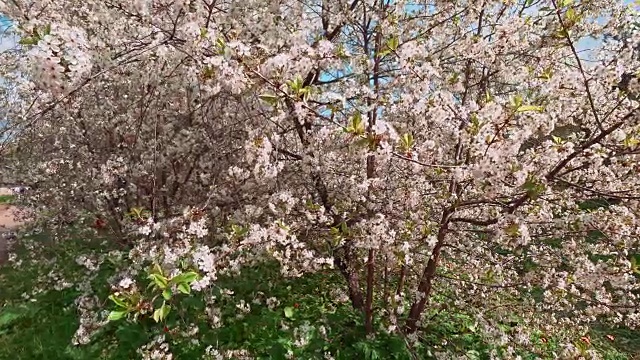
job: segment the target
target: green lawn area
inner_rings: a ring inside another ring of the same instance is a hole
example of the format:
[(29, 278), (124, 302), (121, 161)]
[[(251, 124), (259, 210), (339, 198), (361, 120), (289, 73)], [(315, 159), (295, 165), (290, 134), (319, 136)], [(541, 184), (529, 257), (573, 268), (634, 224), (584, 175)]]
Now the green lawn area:
[[(221, 351), (246, 349), (257, 359), (285, 359), (288, 351), (292, 351), (297, 359), (323, 359), (324, 352), (331, 352), (336, 359), (430, 359), (429, 354), (446, 339), (448, 347), (467, 354), (468, 359), (488, 359), (487, 346), (472, 325), (472, 318), (462, 313), (441, 313), (433, 318), (419, 348), (408, 351), (403, 338), (380, 333), (372, 341), (364, 338), (361, 316), (335, 294), (343, 281), (337, 273), (329, 271), (294, 279), (283, 279), (274, 263), (257, 265), (236, 278), (220, 278), (214, 292), (218, 300), (213, 305), (204, 303), (201, 296), (183, 297), (180, 308), (169, 317), (166, 329), (150, 320), (132, 324), (123, 320), (106, 324), (87, 345), (75, 346), (70, 343), (79, 323), (79, 313), (73, 301), (83, 292), (74, 287), (35, 294), (26, 299), (24, 295), (56, 283), (51, 274), (59, 274), (78, 283), (84, 283), (84, 290), (91, 287), (105, 309), (110, 309), (108, 279), (115, 274), (119, 258), (107, 256), (94, 276), (74, 260), (79, 253), (97, 257), (114, 249), (111, 240), (98, 238), (87, 240), (87, 236), (77, 234), (62, 243), (55, 243), (46, 235), (35, 235), (24, 238), (24, 246), (34, 247), (27, 256), (26, 247), (19, 250), (24, 260), (19, 267), (0, 267), (0, 359), (50, 360), (73, 359), (130, 359), (141, 358), (135, 351), (159, 334), (164, 334), (176, 359), (200, 359), (209, 345)], [(629, 330), (594, 329), (593, 345), (599, 347), (607, 360), (640, 359), (640, 335)], [(218, 308), (223, 325), (217, 328), (205, 314), (206, 306)], [(527, 354), (523, 359), (549, 358), (555, 343), (550, 339), (546, 355)], [(252, 308), (239, 319), (236, 305), (242, 299)], [(57, 260), (35, 266), (29, 258), (41, 257)], [(281, 302), (272, 310), (265, 305), (265, 299), (275, 297)], [(233, 298), (222, 296), (221, 287), (234, 291)], [(183, 333), (194, 328), (199, 329), (196, 336)], [(608, 333), (616, 337), (613, 343), (605, 338)], [(307, 343), (304, 347), (296, 346), (296, 341)]]

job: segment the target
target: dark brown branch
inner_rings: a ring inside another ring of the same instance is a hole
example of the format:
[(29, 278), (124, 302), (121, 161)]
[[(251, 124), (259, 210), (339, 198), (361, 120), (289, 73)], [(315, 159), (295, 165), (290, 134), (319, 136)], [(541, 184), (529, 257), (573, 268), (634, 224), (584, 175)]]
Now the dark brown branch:
[(296, 160), (302, 160), (303, 158), (302, 156), (291, 152), (285, 149), (279, 148), (278, 147), (277, 152), (278, 152), (285, 155), (290, 157)]
[(469, 218), (457, 217), (452, 217), (449, 222), (458, 222), (467, 223), (478, 226), (487, 226), (495, 224), (498, 222), (497, 218), (482, 220)]

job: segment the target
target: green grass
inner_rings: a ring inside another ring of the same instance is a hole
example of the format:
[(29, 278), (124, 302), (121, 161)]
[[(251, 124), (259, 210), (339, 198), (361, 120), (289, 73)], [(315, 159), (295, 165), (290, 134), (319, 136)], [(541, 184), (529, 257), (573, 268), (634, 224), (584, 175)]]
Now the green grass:
[(8, 204), (12, 203), (15, 199), (15, 196), (13, 195), (0, 195), (0, 204)]
[[(252, 305), (252, 311), (240, 320), (236, 318), (235, 300), (223, 301), (219, 305), (226, 326), (214, 330), (202, 316), (206, 306), (200, 297), (185, 298), (182, 304), (185, 311), (179, 317), (170, 318), (167, 325), (171, 329), (178, 329), (178, 320), (199, 326), (201, 343), (197, 345), (189, 344), (188, 339), (170, 335), (174, 355), (180, 359), (199, 359), (206, 346), (218, 344), (220, 349), (247, 349), (260, 358), (284, 359), (287, 351), (294, 342), (293, 329), (305, 323), (314, 324), (321, 322), (327, 323), (329, 341), (314, 337), (305, 351), (321, 355), (325, 349), (341, 355), (337, 358), (352, 359), (358, 353), (372, 350), (358, 341), (363, 338), (360, 316), (347, 305), (334, 302), (329, 291), (340, 278), (334, 273), (324, 273), (292, 280), (283, 279), (274, 264), (264, 264), (244, 273), (241, 279), (221, 278), (218, 283), (221, 288), (233, 289), (236, 299), (242, 299), (249, 303), (258, 296), (277, 297), (282, 304), (272, 312), (265, 306)], [(73, 303), (80, 292), (73, 289), (49, 292), (34, 296), (33, 300), (25, 301), (21, 296), (40, 284), (44, 276), (53, 270), (63, 273), (68, 277), (82, 277), (86, 270), (75, 263), (75, 255), (81, 253), (101, 253), (110, 247), (99, 240), (87, 241), (70, 240), (61, 244), (53, 243), (43, 235), (30, 238), (34, 244), (47, 243), (36, 257), (57, 258), (55, 264), (35, 266), (27, 260), (17, 269), (8, 267), (0, 268), (0, 341), (0, 359), (122, 359), (137, 358), (136, 350), (156, 335), (165, 332), (162, 327), (150, 321), (143, 321), (137, 324), (120, 321), (108, 324), (95, 338), (94, 342), (86, 346), (77, 347), (71, 346), (71, 339), (78, 326), (78, 315)], [(104, 262), (98, 276), (90, 282), (99, 297), (107, 303), (107, 279), (116, 272), (112, 264)], [(293, 316), (287, 317), (284, 313), (284, 307), (294, 308)], [(281, 328), (283, 323), (289, 326), (288, 331)], [(64, 268), (59, 268), (56, 264), (64, 264)], [(27, 255), (23, 248), (22, 255)]]
[[(625, 327), (613, 328), (608, 328), (603, 326), (592, 329), (597, 338), (600, 343), (608, 343), (609, 351), (612, 355), (611, 359), (614, 360), (623, 359), (640, 360), (640, 331), (636, 330), (631, 330)], [(607, 339), (607, 335), (613, 336), (613, 344), (610, 344), (611, 340)], [(617, 357), (612, 357), (617, 353)]]
[[(206, 305), (201, 296), (184, 297), (179, 308), (169, 315), (166, 335), (175, 359), (200, 359), (207, 346), (211, 345), (221, 350), (248, 349), (257, 359), (284, 359), (288, 350), (293, 350), (297, 359), (321, 359), (325, 351), (331, 352), (336, 359), (429, 359), (428, 353), (447, 339), (448, 349), (454, 349), (472, 359), (488, 359), (489, 348), (473, 325), (473, 318), (465, 313), (451, 311), (434, 316), (422, 338), (421, 347), (408, 351), (403, 338), (379, 333), (371, 341), (364, 338), (361, 314), (352, 310), (349, 304), (338, 302), (333, 291), (342, 286), (342, 278), (334, 272), (328, 271), (295, 279), (283, 279), (276, 265), (265, 263), (246, 270), (239, 278), (224, 277), (216, 281), (219, 287), (214, 290), (224, 323), (223, 327), (213, 328), (204, 315)], [(23, 295), (42, 285), (52, 271), (80, 281), (86, 278), (88, 272), (74, 261), (78, 254), (104, 254), (114, 249), (114, 242), (76, 234), (60, 244), (43, 235), (28, 237), (24, 242), (33, 244), (36, 250), (21, 249), (21, 257), (25, 259), (21, 266), (0, 268), (0, 359), (58, 360), (67, 359), (135, 359), (137, 349), (165, 331), (162, 326), (146, 320), (134, 324), (123, 320), (108, 324), (97, 333), (90, 344), (78, 347), (71, 345), (71, 339), (79, 324), (79, 316), (73, 301), (82, 293), (74, 288), (34, 295), (31, 300), (24, 300)], [(623, 329), (594, 329), (593, 342), (603, 349), (607, 360), (637, 359), (640, 352), (640, 334)], [(87, 280), (106, 309), (110, 307), (107, 281), (117, 270), (113, 263), (105, 260), (96, 276)], [(295, 347), (296, 333), (306, 325), (315, 329), (310, 332), (308, 345), (302, 349)], [(281, 304), (273, 311), (262, 305), (252, 304), (255, 298), (277, 297)], [(199, 328), (198, 343), (190, 342), (193, 337), (179, 335), (186, 327), (180, 324), (192, 324)], [(251, 311), (242, 318), (236, 318), (238, 311), (235, 306), (241, 299), (251, 304)], [(233, 299), (227, 299), (221, 295), (219, 288), (234, 290)], [(29, 258), (56, 260), (48, 263), (34, 262)], [(607, 333), (615, 336), (614, 344), (604, 338)], [(326, 329), (326, 337), (319, 334), (320, 324)], [(553, 350), (554, 342), (549, 340), (549, 351)], [(535, 359), (530, 354), (523, 359)], [(285, 307), (293, 312), (285, 314)]]

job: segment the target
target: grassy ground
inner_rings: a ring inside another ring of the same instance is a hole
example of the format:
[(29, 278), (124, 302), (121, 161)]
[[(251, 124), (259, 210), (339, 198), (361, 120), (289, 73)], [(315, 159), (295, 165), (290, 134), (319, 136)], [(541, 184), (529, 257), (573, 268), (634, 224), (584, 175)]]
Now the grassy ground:
[(15, 196), (13, 195), (0, 195), (0, 204), (9, 204), (13, 202), (15, 198)]
[[(79, 324), (79, 315), (73, 301), (82, 293), (74, 288), (33, 294), (31, 292), (51, 280), (51, 274), (63, 274), (66, 278), (83, 279), (88, 272), (74, 260), (78, 254), (103, 254), (110, 250), (112, 243), (104, 239), (82, 240), (86, 236), (78, 236), (61, 244), (53, 243), (45, 234), (26, 238), (25, 246), (33, 249), (21, 248), (22, 256), (28, 258), (27, 253), (51, 260), (48, 264), (39, 263), (36, 267), (27, 259), (18, 267), (0, 269), (0, 359), (50, 360), (73, 359), (130, 359), (139, 358), (136, 350), (160, 334), (164, 334), (169, 341), (175, 359), (200, 359), (208, 345), (221, 349), (246, 349), (259, 359), (284, 359), (288, 350), (293, 351), (296, 359), (320, 359), (327, 350), (337, 359), (429, 359), (428, 352), (446, 340), (449, 348), (455, 348), (471, 359), (487, 359), (486, 346), (477, 332), (471, 329), (471, 317), (458, 313), (450, 313), (434, 318), (420, 348), (409, 354), (403, 338), (381, 335), (370, 341), (363, 336), (360, 316), (346, 303), (338, 301), (335, 292), (342, 280), (332, 271), (287, 281), (279, 276), (277, 266), (265, 264), (248, 271), (239, 278), (223, 278), (219, 280), (220, 287), (233, 290), (235, 300), (228, 300), (217, 291), (217, 303), (224, 326), (216, 328), (202, 315), (206, 306), (199, 297), (185, 298), (182, 304), (184, 311), (176, 311), (167, 324), (166, 329), (150, 321), (144, 321), (136, 324), (120, 321), (108, 324), (98, 333), (90, 344), (78, 347), (71, 345), (71, 339)], [(607, 360), (640, 359), (640, 335), (626, 330), (594, 329), (593, 343), (602, 348)], [(94, 278), (86, 280), (99, 298), (109, 307), (107, 281), (115, 272), (115, 266), (106, 260)], [(253, 304), (254, 300), (273, 296), (280, 300), (279, 306), (270, 311), (266, 306)], [(241, 299), (252, 305), (251, 311), (242, 318), (237, 318), (238, 310), (235, 305)], [(186, 328), (178, 324), (192, 324), (200, 329), (198, 336), (180, 335)], [(295, 345), (305, 331), (308, 345), (302, 349)], [(603, 337), (608, 334), (616, 336), (613, 344)], [(325, 328), (326, 334), (321, 333), (320, 324)], [(553, 350), (551, 340), (548, 349)]]

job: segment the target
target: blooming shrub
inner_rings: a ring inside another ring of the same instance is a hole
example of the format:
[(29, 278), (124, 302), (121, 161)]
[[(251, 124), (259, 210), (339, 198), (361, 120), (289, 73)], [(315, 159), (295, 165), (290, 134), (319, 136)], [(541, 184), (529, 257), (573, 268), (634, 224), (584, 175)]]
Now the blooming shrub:
[[(220, 276), (231, 276), (271, 258), (279, 262), (282, 276), (296, 277), (332, 267), (342, 274), (351, 306), (362, 312), (366, 332), (399, 332), (415, 342), (430, 320), (426, 315), (436, 297), (449, 296), (452, 307), (470, 310), (499, 357), (516, 358), (515, 344), (526, 349), (537, 332), (561, 336), (567, 348), (565, 358), (589, 353), (579, 340), (594, 322), (610, 322), (634, 328), (640, 326), (638, 270), (639, 139), (638, 102), (614, 87), (622, 75), (639, 70), (634, 50), (639, 34), (630, 27), (635, 12), (611, 1), (531, 0), (507, 1), (311, 1), (32, 1), (3, 2), (0, 11), (18, 22), (22, 51), (5, 54), (4, 68), (20, 80), (16, 88), (20, 99), (7, 105), (10, 124), (21, 131), (14, 141), (14, 168), (33, 185), (31, 205), (43, 208), (42, 222), (91, 226), (97, 233), (111, 232), (127, 250), (131, 266), (119, 280), (111, 300), (119, 307), (112, 319), (122, 318), (138, 302), (118, 297), (144, 285), (133, 278), (149, 276), (165, 300), (164, 291), (208, 294)], [(630, 34), (628, 41), (610, 40), (585, 56), (578, 49), (579, 39), (610, 33)], [(161, 322), (169, 310), (164, 305), (136, 308)], [(140, 351), (146, 355), (171, 352), (160, 338)], [(188, 272), (190, 281), (167, 284)], [(237, 303), (240, 317), (252, 304)], [(504, 329), (517, 316), (515, 331)], [(211, 307), (206, 316), (220, 318)], [(211, 358), (222, 356), (211, 348)]]

